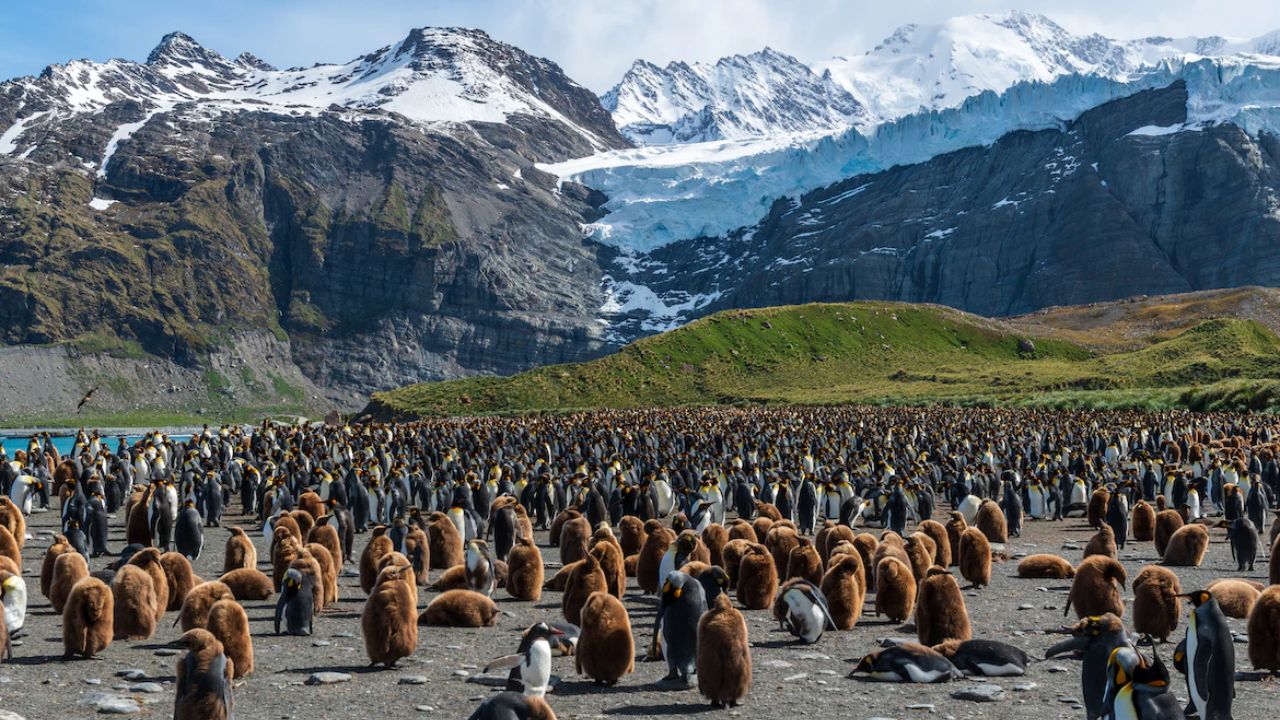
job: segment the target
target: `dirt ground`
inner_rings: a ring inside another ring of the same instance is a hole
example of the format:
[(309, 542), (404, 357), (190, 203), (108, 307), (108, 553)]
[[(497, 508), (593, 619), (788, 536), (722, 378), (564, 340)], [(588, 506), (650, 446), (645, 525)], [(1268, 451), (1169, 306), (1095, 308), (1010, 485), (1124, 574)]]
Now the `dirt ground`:
[[(714, 712), (742, 717), (782, 717), (799, 712), (813, 718), (1081, 718), (1078, 662), (1069, 659), (1035, 662), (1025, 677), (993, 679), (1006, 690), (1004, 699), (987, 704), (953, 699), (952, 693), (971, 681), (934, 685), (893, 685), (848, 679), (853, 662), (888, 637), (915, 637), (912, 631), (875, 618), (869, 597), (866, 614), (851, 632), (828, 632), (816, 645), (802, 646), (778, 628), (767, 611), (747, 612), (755, 682), (745, 704), (734, 710), (713, 711), (695, 690), (667, 691), (654, 685), (665, 673), (665, 663), (637, 663), (635, 672), (612, 688), (600, 688), (575, 674), (572, 658), (555, 658), (553, 671), (564, 680), (548, 698), (559, 718), (654, 717)], [(538, 604), (510, 600), (500, 588), (496, 593), (503, 615), (498, 627), (479, 629), (422, 628), (418, 651), (391, 670), (369, 670), (360, 632), (361, 594), (357, 576), (344, 576), (338, 607), (318, 617), (312, 638), (273, 635), (274, 600), (246, 603), (255, 645), (255, 671), (235, 691), (235, 714), (238, 719), (466, 717), (494, 688), (468, 680), (491, 659), (514, 652), (521, 630), (537, 620), (561, 621), (559, 593), (547, 592)], [(89, 700), (102, 691), (134, 699), (140, 706), (134, 717), (171, 717), (175, 652), (165, 645), (181, 635), (170, 612), (155, 638), (141, 642), (115, 642), (96, 660), (62, 661), (61, 622), (39, 591), (39, 562), (57, 527), (57, 512), (32, 515), (23, 570), (30, 595), (28, 618), (13, 660), (0, 665), (0, 708), (31, 720), (90, 717), (99, 711)], [(996, 565), (992, 587), (965, 593), (975, 636), (1010, 641), (1037, 658), (1059, 638), (1044, 632), (1061, 626), (1067, 581), (1017, 580), (1013, 561)], [(1007, 549), (1013, 555), (1052, 551), (1077, 562), (1081, 550), (1063, 548), (1065, 543), (1082, 547), (1091, 533), (1079, 519), (1057, 523), (1029, 522)], [(1237, 576), (1222, 530), (1217, 530), (1203, 567), (1177, 569), (1185, 590), (1195, 589), (1218, 577)], [(1280, 682), (1237, 682), (1236, 718), (1274, 717)], [(641, 596), (632, 579), (626, 600), (640, 653), (647, 646), (656, 600)], [(206, 550), (194, 565), (203, 578), (218, 576), (227, 530), (216, 527), (206, 532)], [(1131, 578), (1156, 556), (1150, 542), (1120, 552)], [(350, 681), (320, 687), (303, 684), (317, 670), (351, 673)], [(1244, 621), (1235, 620), (1237, 669), (1249, 670), (1243, 638)], [(121, 679), (118, 672), (138, 668), (158, 687)], [(1249, 577), (1267, 582), (1267, 565), (1264, 557)], [(268, 540), (255, 531), (260, 558), (268, 558)], [(1172, 685), (1185, 702), (1184, 680), (1175, 674)], [(112, 533), (112, 548), (124, 546), (122, 527)], [(540, 534), (545, 560), (558, 558)], [(112, 558), (92, 560), (91, 570), (106, 565)], [(1159, 649), (1170, 666), (1171, 644)], [(423, 592), (423, 607), (434, 594)], [(368, 536), (356, 536), (359, 549)]]

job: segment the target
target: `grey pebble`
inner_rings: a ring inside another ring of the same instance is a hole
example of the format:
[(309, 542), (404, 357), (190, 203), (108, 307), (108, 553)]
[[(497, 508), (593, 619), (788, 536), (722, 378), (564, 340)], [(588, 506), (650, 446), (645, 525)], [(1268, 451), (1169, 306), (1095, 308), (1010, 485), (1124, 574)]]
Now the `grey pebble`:
[(987, 683), (980, 684), (964, 687), (952, 692), (952, 697), (956, 699), (965, 700), (976, 702), (996, 702), (1004, 699), (1005, 695), (1003, 688), (1001, 686)]
[(349, 674), (336, 672), (314, 672), (307, 680), (306, 685), (327, 685), (350, 681), (353, 677)]
[(130, 692), (145, 693), (151, 693), (151, 694), (163, 692), (163, 688), (159, 683), (151, 682), (141, 682), (129, 687)]

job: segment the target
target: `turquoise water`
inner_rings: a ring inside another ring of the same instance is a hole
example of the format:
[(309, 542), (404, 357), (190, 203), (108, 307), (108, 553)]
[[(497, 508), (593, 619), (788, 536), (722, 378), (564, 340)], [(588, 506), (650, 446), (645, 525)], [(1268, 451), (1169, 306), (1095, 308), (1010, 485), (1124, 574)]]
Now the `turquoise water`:
[[(17, 450), (26, 451), (28, 444), (29, 436), (1, 436), (0, 441), (10, 459)], [(74, 447), (75, 435), (53, 435), (52, 439), (54, 446), (58, 451), (60, 455), (66, 455)], [(142, 433), (126, 435), (103, 435), (103, 442), (113, 453), (117, 447), (120, 437), (125, 437), (126, 443), (131, 444), (142, 437)], [(190, 435), (170, 435), (169, 437), (176, 441), (184, 441), (190, 438)]]

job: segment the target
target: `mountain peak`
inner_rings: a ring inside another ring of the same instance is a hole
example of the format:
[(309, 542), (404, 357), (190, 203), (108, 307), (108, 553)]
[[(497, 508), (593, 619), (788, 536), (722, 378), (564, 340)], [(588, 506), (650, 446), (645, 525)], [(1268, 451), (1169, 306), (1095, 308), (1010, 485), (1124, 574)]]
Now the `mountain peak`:
[(183, 66), (221, 64), (226, 64), (226, 60), (220, 54), (205, 47), (183, 32), (175, 31), (164, 35), (159, 43), (148, 56), (146, 63), (150, 65), (179, 65)]

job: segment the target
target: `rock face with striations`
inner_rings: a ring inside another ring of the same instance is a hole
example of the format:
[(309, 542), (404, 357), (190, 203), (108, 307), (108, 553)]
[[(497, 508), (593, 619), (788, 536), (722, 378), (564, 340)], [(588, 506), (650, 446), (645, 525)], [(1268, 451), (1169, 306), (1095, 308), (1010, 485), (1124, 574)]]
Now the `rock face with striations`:
[(190, 367), (204, 367), (232, 333), (265, 328), (279, 336), (293, 363), (328, 400), (353, 407), (371, 390), (431, 378), (517, 371), (536, 365), (587, 358), (608, 348), (595, 319), (602, 300), (596, 247), (581, 240), (580, 224), (595, 218), (601, 198), (579, 186), (557, 183), (532, 165), (627, 145), (595, 98), (553, 65), (475, 31), (426, 29), (345, 65), (278, 71), (249, 56), (229, 61), (180, 34), (168, 35), (144, 65), (120, 60), (52, 67), (40, 76), (0, 84), (0, 123), (7, 146), (0, 149), (0, 342), (25, 346), (71, 342), (127, 354), (136, 350)]

